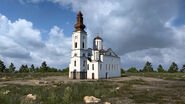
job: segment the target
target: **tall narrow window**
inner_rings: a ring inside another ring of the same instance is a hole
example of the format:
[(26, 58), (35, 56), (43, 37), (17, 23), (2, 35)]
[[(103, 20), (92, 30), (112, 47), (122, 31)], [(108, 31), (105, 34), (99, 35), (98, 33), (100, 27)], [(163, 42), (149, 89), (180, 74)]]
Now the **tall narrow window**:
[(77, 42), (75, 42), (75, 48), (77, 48)]
[(89, 70), (89, 63), (87, 66), (87, 70)]
[(76, 61), (74, 61), (74, 66), (76, 66)]
[(83, 66), (85, 66), (85, 61), (83, 61)]
[(84, 49), (85, 45), (84, 47), (84, 42), (83, 42), (82, 46)]
[(83, 57), (85, 57), (85, 53), (83, 53)]
[(97, 48), (99, 48), (99, 45), (97, 41)]
[(106, 71), (107, 69), (107, 63), (106, 65)]
[(100, 71), (102, 68), (102, 64), (100, 64)]
[(94, 64), (92, 64), (92, 70), (94, 70)]

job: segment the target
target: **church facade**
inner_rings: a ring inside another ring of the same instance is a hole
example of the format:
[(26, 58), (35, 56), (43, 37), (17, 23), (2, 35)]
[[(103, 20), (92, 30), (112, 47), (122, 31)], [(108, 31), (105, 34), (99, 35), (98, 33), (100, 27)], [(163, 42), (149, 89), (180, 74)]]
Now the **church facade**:
[(72, 46), (71, 57), (69, 67), (69, 78), (72, 79), (102, 79), (106, 78), (119, 77), (121, 76), (120, 65), (120, 57), (113, 52), (111, 48), (110, 48), (106, 50), (103, 49), (103, 40), (102, 38), (98, 36), (94, 38), (93, 43), (93, 48), (87, 48), (87, 34), (85, 30), (84, 31), (85, 26), (83, 23), (83, 16), (81, 12), (79, 12), (77, 16), (77, 22), (74, 27), (75, 27), (76, 30), (73, 32), (72, 37)]

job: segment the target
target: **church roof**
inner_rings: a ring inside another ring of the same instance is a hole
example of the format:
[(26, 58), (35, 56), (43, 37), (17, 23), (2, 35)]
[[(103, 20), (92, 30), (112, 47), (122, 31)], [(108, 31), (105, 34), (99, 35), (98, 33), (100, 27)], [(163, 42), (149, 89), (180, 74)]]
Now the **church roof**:
[(106, 52), (106, 50), (101, 50), (101, 54), (105, 54)]
[(96, 49), (95, 47), (94, 51), (98, 51), (97, 47)]
[(82, 31), (83, 29), (83, 32), (85, 27), (86, 27), (83, 23), (83, 15), (80, 10), (77, 16), (77, 22), (74, 26), (76, 30), (74, 31)]
[(98, 36), (93, 39), (95, 40), (99, 40), (97, 39), (102, 40), (102, 38)]
[(108, 50), (102, 50), (101, 49), (100, 54), (105, 55), (111, 56), (118, 57), (117, 54), (114, 53), (111, 48), (106, 49)]

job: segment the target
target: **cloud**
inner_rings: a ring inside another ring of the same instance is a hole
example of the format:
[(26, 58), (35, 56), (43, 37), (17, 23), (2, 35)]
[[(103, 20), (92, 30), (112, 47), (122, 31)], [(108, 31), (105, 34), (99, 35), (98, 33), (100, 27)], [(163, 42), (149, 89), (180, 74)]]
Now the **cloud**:
[(116, 1), (110, 0), (95, 0), (97, 1), (89, 0), (82, 0), (78, 1), (70, 0), (48, 0), (52, 2), (58, 3), (62, 6), (66, 6), (67, 8), (72, 7), (72, 11), (77, 13), (80, 9), (84, 15), (84, 23), (86, 24), (88, 33), (92, 36), (87, 37), (92, 39), (96, 34), (94, 33), (100, 33), (100, 35), (104, 40), (104, 45), (106, 49), (110, 47), (120, 55), (122, 59), (122, 66), (126, 68), (133, 66), (140, 68), (143, 66), (146, 61), (151, 61), (155, 68), (158, 64), (162, 64), (166, 67), (170, 65), (172, 61), (176, 62), (180, 65), (184, 64), (185, 60), (183, 58), (185, 55), (183, 52), (185, 49), (184, 44), (185, 46), (185, 32), (184, 26), (177, 27), (173, 25), (173, 21), (177, 19), (179, 15), (183, 13), (183, 8), (184, 0), (164, 0), (160, 1), (152, 0), (117, 0)]
[(48, 34), (49, 36), (48, 40), (44, 40), (42, 39), (40, 30), (36, 29), (34, 29), (32, 22), (28, 21), (24, 19), (19, 19), (15, 22), (11, 22), (7, 17), (1, 14), (0, 15), (0, 59), (1, 59), (6, 62), (7, 65), (11, 62), (15, 63), (18, 67), (22, 64), (26, 64), (31, 65), (29, 64), (34, 64), (38, 66), (40, 65), (42, 61), (46, 61), (49, 65), (54, 67), (63, 68), (68, 66), (70, 55), (69, 57), (71, 42), (71, 37), (65, 37), (63, 33), (63, 30), (56, 26), (53, 27)]
[[(166, 67), (170, 65), (172, 61), (176, 61), (180, 65), (184, 64), (185, 60), (183, 58), (185, 54), (183, 53), (185, 49), (184, 44), (185, 46), (185, 30), (183, 25), (177, 26), (173, 25), (173, 22), (177, 19), (184, 13), (183, 9), (184, 5), (184, 1), (182, 0), (131, 0), (84, 0), (35, 0), (25, 0), (30, 2), (28, 3), (37, 3), (47, 1), (60, 4), (62, 6), (70, 9), (76, 13), (80, 10), (84, 13), (84, 22), (87, 27), (89, 45), (93, 44), (92, 43), (92, 39), (96, 34), (94, 33), (99, 33), (104, 40), (104, 47), (107, 48), (111, 47), (114, 51), (120, 55), (122, 59), (122, 66), (126, 68), (133, 66), (137, 66), (139, 69), (143, 66), (146, 61), (151, 61), (155, 67), (159, 64), (164, 64)], [(49, 45), (45, 43), (46, 47), (56, 48), (56, 50), (52, 51), (50, 49), (49, 53), (57, 54), (59, 52), (57, 48), (51, 44)], [(56, 33), (60, 34), (62, 30), (58, 29), (54, 26), (52, 34)], [(56, 36), (50, 34), (51, 38)]]

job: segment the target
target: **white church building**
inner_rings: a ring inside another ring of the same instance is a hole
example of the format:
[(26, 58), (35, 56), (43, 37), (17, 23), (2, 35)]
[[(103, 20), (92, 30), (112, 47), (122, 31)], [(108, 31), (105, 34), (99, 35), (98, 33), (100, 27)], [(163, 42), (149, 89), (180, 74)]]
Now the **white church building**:
[(87, 48), (87, 34), (85, 30), (84, 31), (85, 26), (83, 23), (83, 16), (81, 12), (79, 12), (77, 16), (77, 22), (74, 27), (75, 27), (76, 30), (73, 32), (72, 37), (72, 46), (71, 57), (69, 67), (69, 78), (72, 79), (101, 79), (106, 78), (119, 77), (121, 76), (120, 65), (120, 57), (115, 54), (110, 48), (106, 50), (103, 49), (103, 40), (102, 38), (98, 36), (94, 38), (93, 43), (93, 48)]

